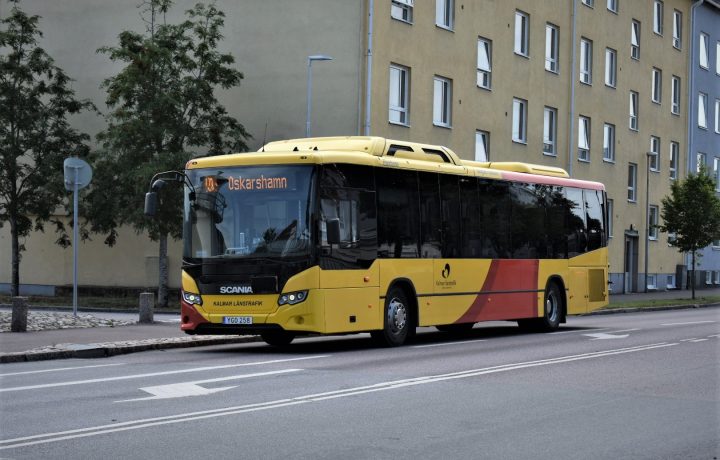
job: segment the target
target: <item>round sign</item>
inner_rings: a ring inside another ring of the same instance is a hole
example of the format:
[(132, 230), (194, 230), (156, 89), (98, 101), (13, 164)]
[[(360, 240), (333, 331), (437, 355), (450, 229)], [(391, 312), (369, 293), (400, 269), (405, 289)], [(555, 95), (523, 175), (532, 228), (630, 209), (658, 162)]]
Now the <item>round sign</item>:
[(64, 183), (66, 189), (72, 191), (77, 185), (77, 189), (81, 189), (87, 186), (90, 182), (92, 178), (92, 169), (88, 163), (81, 159), (76, 157), (72, 157), (64, 159)]

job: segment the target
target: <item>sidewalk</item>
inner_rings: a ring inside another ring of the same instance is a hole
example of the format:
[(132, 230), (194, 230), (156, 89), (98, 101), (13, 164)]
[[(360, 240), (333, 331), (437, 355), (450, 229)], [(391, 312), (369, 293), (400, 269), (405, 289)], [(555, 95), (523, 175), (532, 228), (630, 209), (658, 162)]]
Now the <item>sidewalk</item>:
[[(67, 358), (86, 358), (103, 357), (149, 350), (251, 342), (260, 341), (257, 336), (190, 336), (181, 331), (178, 322), (157, 321), (152, 324), (134, 324), (109, 327), (97, 327), (58, 329), (27, 332), (22, 333), (0, 332), (0, 363)], [(668, 300), (668, 305), (658, 307), (600, 310), (601, 313), (620, 313), (634, 311), (644, 311), (673, 308), (671, 299), (691, 299), (691, 291), (684, 290), (610, 295), (610, 305), (623, 302), (649, 300)], [(720, 296), (720, 289), (696, 290), (696, 297), (713, 296)], [(97, 316), (113, 316), (113, 314), (97, 312)]]

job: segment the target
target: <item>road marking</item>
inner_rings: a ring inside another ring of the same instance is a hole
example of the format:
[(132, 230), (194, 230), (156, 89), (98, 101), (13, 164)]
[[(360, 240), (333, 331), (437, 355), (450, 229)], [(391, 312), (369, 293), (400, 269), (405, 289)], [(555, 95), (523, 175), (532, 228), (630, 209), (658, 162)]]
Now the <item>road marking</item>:
[(599, 340), (616, 339), (620, 339), (627, 338), (630, 334), (615, 335), (607, 333), (595, 333), (591, 334), (582, 334), (588, 337), (592, 337), (591, 341), (592, 340)]
[[(580, 330), (560, 331), (552, 332), (549, 334), (556, 335), (566, 334), (577, 333), (583, 333), (587, 331), (585, 328)], [(608, 328), (598, 328), (596, 329), (594, 328), (591, 330), (596, 331), (602, 331), (610, 329)]]
[(710, 320), (706, 321), (700, 321), (690, 322), (670, 323), (666, 323), (660, 325), (662, 326), (667, 326), (686, 325), (705, 324), (710, 323), (714, 323), (717, 321), (713, 321)]
[(4, 450), (21, 447), (126, 431), (156, 426), (167, 425), (273, 409), (334, 399), (425, 384), (543, 366), (567, 363), (571, 362), (672, 347), (679, 343), (663, 343), (594, 352), (526, 362), (509, 364), (444, 374), (425, 376), (386, 382), (334, 391), (252, 404), (145, 419), (50, 433), (0, 440), (0, 450)]
[(170, 375), (195, 372), (202, 372), (214, 370), (251, 366), (282, 363), (330, 357), (330, 355), (313, 356), (287, 359), (282, 359), (247, 363), (218, 366), (203, 367), (170, 371), (112, 377), (83, 380), (59, 382), (55, 383), (33, 385), (18, 387), (0, 388), (0, 392), (11, 392), (67, 386), (88, 384), (124, 380), (137, 379), (141, 378)]
[(114, 366), (124, 365), (126, 363), (112, 363), (114, 364), (91, 365), (86, 366), (70, 367), (49, 369), (30, 371), (0, 374), (0, 377), (4, 377), (22, 375), (53, 372), (64, 371), (76, 370), (81, 369), (96, 368)]
[(301, 371), (303, 369), (287, 369), (275, 371), (230, 376), (191, 382), (186, 382), (139, 388), (142, 390), (154, 396), (125, 400), (115, 402), (126, 402), (143, 401), (159, 399), (165, 399), (194, 396), (203, 396), (231, 389), (237, 387), (237, 385), (233, 386), (208, 389), (200, 386), (200, 384), (242, 379), (282, 374)]
[(704, 338), (693, 338), (689, 339), (683, 339), (679, 341), (682, 342), (690, 342), (695, 343), (700, 342), (707, 341), (710, 339)]
[(462, 344), (473, 343), (485, 342), (487, 340), (483, 339), (478, 339), (480, 340), (473, 340), (461, 341), (449, 342), (421, 345), (411, 346), (411, 348), (421, 348), (434, 347), (452, 345)]
[(634, 329), (630, 329), (622, 330), (612, 331), (612, 333), (616, 333), (629, 332), (641, 330), (642, 329), (636, 328), (632, 328)]

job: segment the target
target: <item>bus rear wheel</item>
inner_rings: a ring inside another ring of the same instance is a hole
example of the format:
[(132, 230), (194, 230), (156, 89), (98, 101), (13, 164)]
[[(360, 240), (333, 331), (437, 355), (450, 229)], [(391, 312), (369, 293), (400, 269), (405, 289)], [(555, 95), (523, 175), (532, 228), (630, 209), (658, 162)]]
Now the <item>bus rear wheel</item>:
[(289, 345), (293, 341), (295, 337), (294, 333), (282, 330), (284, 331), (272, 331), (262, 332), (260, 335), (263, 340), (269, 345), (277, 347), (283, 347)]
[(398, 287), (394, 287), (389, 290), (385, 300), (384, 317), (384, 326), (382, 330), (371, 332), (371, 336), (376, 343), (381, 346), (392, 347), (402, 345), (414, 329), (412, 318), (411, 308), (404, 290)]

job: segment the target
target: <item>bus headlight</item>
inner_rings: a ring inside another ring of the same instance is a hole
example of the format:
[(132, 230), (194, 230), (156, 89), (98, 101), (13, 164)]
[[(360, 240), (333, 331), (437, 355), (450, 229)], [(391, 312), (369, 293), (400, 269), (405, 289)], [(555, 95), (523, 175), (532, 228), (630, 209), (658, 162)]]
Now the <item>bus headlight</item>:
[(182, 294), (183, 299), (186, 303), (198, 305), (202, 305), (202, 300), (200, 295), (199, 294), (187, 292), (183, 291)]
[(278, 299), (278, 305), (280, 306), (288, 304), (290, 305), (294, 305), (304, 301), (307, 297), (308, 293), (307, 289), (302, 291), (297, 291), (284, 294), (281, 294)]

